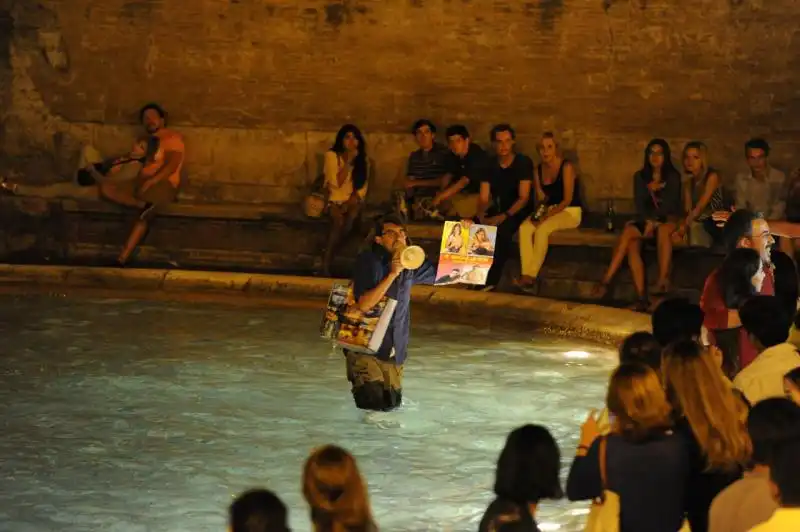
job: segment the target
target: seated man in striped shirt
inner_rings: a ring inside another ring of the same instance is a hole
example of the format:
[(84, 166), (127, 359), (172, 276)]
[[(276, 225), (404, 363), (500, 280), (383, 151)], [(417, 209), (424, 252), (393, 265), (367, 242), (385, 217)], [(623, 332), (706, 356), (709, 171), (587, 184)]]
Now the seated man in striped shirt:
[(446, 146), (435, 142), (436, 126), (428, 119), (419, 119), (413, 124), (411, 131), (415, 138), (419, 148), (409, 155), (405, 185), (405, 197), (414, 218), (418, 219), (424, 216), (419, 200), (426, 198), (431, 198), (442, 189), (443, 184), (447, 182), (447, 164), (450, 153)]

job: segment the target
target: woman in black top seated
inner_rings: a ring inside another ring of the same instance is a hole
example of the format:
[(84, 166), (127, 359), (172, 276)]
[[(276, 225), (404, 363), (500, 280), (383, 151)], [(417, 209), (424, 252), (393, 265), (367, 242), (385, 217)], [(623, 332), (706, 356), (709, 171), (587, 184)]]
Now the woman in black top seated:
[(664, 292), (669, 284), (673, 243), (672, 235), (681, 216), (681, 174), (672, 164), (670, 147), (664, 139), (652, 139), (645, 149), (643, 167), (634, 175), (633, 184), (637, 215), (635, 219), (627, 223), (621, 235), (606, 273), (595, 291), (595, 297), (604, 297), (607, 293), (609, 284), (617, 273), (626, 257), (630, 268), (638, 298), (636, 310), (646, 310), (648, 306), (645, 287), (645, 269), (641, 254), (642, 243), (647, 240), (656, 240), (660, 275), (656, 284), (658, 291)]
[(676, 430), (682, 437), (689, 449), (690, 471), (686, 486), (685, 510), (692, 532), (706, 532), (708, 528), (708, 516), (711, 503), (718, 493), (742, 476), (743, 468), (750, 460), (752, 452), (752, 444), (746, 428), (747, 406), (734, 392), (732, 385), (723, 374), (719, 362), (711, 350), (692, 340), (686, 340), (672, 344), (665, 349), (662, 364), (662, 380), (673, 408), (677, 422)]
[(487, 509), (479, 525), (479, 532), (498, 532), (512, 529), (516, 532), (539, 532), (535, 519), (535, 514), (538, 503), (543, 499), (560, 499), (563, 495), (559, 478), (560, 452), (555, 440), (546, 428), (528, 424), (513, 430), (509, 435), (497, 463), (496, 478), (494, 489), (496, 497)]
[[(583, 427), (578, 451), (571, 467), (567, 483), (567, 495), (570, 500), (590, 500), (601, 496), (605, 489), (619, 495), (621, 531), (675, 532), (680, 529), (683, 519), (684, 490), (688, 471), (688, 453), (684, 441), (671, 431), (671, 409), (657, 374), (652, 368), (639, 363), (624, 363), (612, 374), (607, 395), (607, 404), (612, 421), (610, 435), (600, 437), (593, 412)], [(605, 483), (601, 474), (601, 460), (605, 465)]]

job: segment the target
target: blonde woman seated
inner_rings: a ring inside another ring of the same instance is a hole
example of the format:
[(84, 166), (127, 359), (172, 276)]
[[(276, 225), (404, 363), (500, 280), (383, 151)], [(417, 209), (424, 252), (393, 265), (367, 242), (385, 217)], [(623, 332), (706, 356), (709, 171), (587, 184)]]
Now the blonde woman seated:
[(580, 443), (567, 480), (567, 495), (570, 500), (591, 500), (602, 495), (605, 488), (619, 496), (620, 512), (619, 530), (658, 532), (675, 532), (681, 528), (684, 517), (684, 489), (689, 470), (689, 458), (685, 441), (672, 431), (672, 411), (657, 374), (652, 368), (640, 363), (624, 363), (616, 369), (611, 378), (607, 394), (607, 403), (611, 421), (611, 433), (607, 436), (601, 436), (593, 411), (581, 429)]
[(542, 161), (537, 167), (534, 177), (534, 184), (537, 204), (544, 207), (544, 213), (537, 218), (529, 219), (522, 223), (519, 230), (519, 241), (521, 260), (521, 277), (514, 283), (524, 291), (532, 290), (534, 286), (547, 254), (550, 235), (556, 231), (576, 228), (580, 225), (582, 217), (579, 183), (574, 166), (560, 155), (553, 133), (546, 132), (542, 137), (538, 148)]
[(374, 523), (366, 486), (358, 468), (354, 457), (344, 449), (333, 445), (327, 445), (312, 452), (305, 464), (302, 485), (303, 495), (310, 508), (311, 518), (315, 532), (377, 532), (378, 528)]
[[(691, 141), (684, 146), (683, 153), (683, 163), (685, 175), (683, 186), (684, 206), (687, 217), (678, 225), (673, 238), (675, 242), (688, 240), (689, 244), (709, 247), (722, 241), (722, 222), (714, 219), (720, 216), (725, 217), (727, 212), (722, 191), (722, 183), (719, 173), (708, 164), (708, 150), (705, 144), (699, 141)], [(668, 291), (669, 286), (662, 286), (660, 291), (664, 292)]]

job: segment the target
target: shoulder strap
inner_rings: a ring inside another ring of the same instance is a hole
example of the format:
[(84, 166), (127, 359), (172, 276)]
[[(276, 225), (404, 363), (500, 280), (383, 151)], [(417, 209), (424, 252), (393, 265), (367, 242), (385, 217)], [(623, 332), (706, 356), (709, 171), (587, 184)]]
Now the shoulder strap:
[(599, 444), (599, 461), (601, 481), (603, 490), (604, 491), (608, 488), (607, 477), (607, 437), (603, 436)]

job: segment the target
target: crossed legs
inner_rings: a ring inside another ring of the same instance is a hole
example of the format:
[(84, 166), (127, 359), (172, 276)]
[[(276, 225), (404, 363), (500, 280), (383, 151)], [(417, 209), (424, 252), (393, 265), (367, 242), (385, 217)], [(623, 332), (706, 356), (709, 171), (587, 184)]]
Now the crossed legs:
[[(599, 298), (606, 294), (608, 286), (622, 265), (623, 260), (627, 258), (637, 296), (641, 300), (646, 299), (645, 274), (645, 269), (641, 254), (642, 244), (645, 237), (635, 223), (629, 223), (625, 227), (613, 253), (611, 262), (595, 294)], [(675, 230), (675, 225), (671, 223), (662, 223), (654, 230), (656, 242), (659, 270), (659, 276), (656, 285), (656, 292), (661, 293), (668, 291), (672, 256), (672, 234)]]

